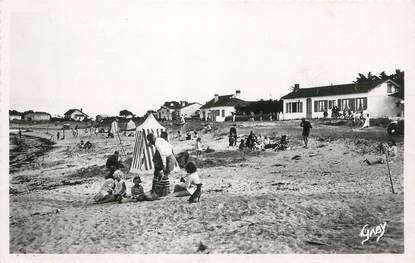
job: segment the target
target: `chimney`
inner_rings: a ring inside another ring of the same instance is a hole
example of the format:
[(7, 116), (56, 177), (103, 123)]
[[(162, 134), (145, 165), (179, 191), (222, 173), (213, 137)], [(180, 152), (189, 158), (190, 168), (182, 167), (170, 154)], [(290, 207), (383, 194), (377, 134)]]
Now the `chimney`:
[(80, 108), (80, 111), (83, 112), (83, 110), (84, 109)]
[(219, 96), (220, 95), (216, 94), (214, 96), (214, 101), (215, 103), (218, 102), (219, 98)]
[(236, 90), (235, 93), (234, 98), (238, 98), (239, 99), (241, 92), (240, 90)]
[(295, 92), (299, 91), (300, 87), (300, 85), (298, 84), (294, 84), (294, 88), (293, 91)]

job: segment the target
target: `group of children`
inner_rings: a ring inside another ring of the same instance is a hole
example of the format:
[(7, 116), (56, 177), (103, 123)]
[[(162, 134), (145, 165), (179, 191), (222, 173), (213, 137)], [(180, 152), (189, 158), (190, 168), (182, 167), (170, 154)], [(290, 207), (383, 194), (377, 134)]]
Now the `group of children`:
[[(116, 170), (111, 177), (107, 177), (99, 192), (94, 197), (94, 201), (98, 203), (117, 202), (122, 203), (123, 198), (132, 201), (152, 201), (160, 198), (152, 192), (145, 192), (143, 186), (141, 185), (142, 181), (140, 176), (136, 176), (132, 179), (133, 183), (130, 196), (127, 195), (127, 188), (124, 173), (120, 170)], [(199, 201), (201, 194), (201, 188), (202, 184), (199, 175), (198, 175), (196, 166), (194, 162), (188, 162), (185, 167), (187, 174), (183, 177), (180, 178), (180, 182), (174, 186), (173, 197), (191, 196), (188, 201), (191, 203)]]

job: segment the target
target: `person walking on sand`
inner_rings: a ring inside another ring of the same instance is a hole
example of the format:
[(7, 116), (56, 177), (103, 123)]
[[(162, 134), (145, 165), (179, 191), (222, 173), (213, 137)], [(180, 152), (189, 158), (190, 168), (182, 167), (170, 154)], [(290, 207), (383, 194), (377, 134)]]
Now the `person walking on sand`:
[(237, 134), (236, 126), (234, 123), (233, 125), (230, 129), (229, 138), (229, 146), (236, 146)]
[(305, 118), (302, 118), (302, 123), (301, 121), (300, 127), (302, 127), (303, 128), (302, 135), (304, 143), (304, 148), (308, 148), (308, 138), (310, 131), (310, 130), (312, 127), (312, 126), (308, 120), (307, 122)]
[(154, 134), (150, 133), (147, 135), (147, 139), (151, 145), (155, 146), (156, 151), (153, 157), (154, 169), (154, 174), (152, 187), (152, 191), (156, 193), (160, 197), (167, 196), (170, 192), (170, 185), (168, 175), (173, 171), (176, 160), (174, 156), (172, 146), (165, 139), (161, 138), (156, 138)]
[(195, 149), (197, 158), (201, 155), (202, 151), (201, 139), (199, 136), (196, 140)]

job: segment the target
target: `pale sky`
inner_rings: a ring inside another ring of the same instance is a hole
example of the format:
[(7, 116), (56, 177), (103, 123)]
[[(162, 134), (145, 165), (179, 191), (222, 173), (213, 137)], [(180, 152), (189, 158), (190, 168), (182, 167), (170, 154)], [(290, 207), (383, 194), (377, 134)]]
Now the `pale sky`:
[(413, 46), (414, 32), (414, 4), (409, 2), (367, 3), (293, 3), (275, 2), (175, 1), (171, 2), (151, 1), (82, 1), (66, 0), (20, 1), (12, 1), (10, 17), (10, 109), (22, 110), (32, 109), (61, 115), (70, 108), (83, 108), (86, 113), (92, 116), (99, 114), (118, 114), (119, 110), (127, 109), (139, 115), (150, 109), (157, 110), (165, 100), (183, 100), (204, 103), (212, 98), (214, 94), (232, 94), (236, 89), (241, 90), (241, 97), (246, 100), (269, 99), (278, 99), (290, 91), (290, 86), (297, 82), (302, 87), (347, 83), (353, 82), (359, 72), (366, 73), (370, 71), (376, 74), (384, 70), (390, 74), (397, 68), (407, 71), (408, 58), (415, 56)]

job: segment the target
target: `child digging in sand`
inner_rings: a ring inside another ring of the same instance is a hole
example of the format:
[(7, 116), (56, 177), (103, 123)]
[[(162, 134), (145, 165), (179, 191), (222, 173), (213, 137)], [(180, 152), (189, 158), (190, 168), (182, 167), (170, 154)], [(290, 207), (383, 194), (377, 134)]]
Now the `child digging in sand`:
[(180, 183), (176, 185), (175, 184), (174, 192), (174, 196), (179, 197), (186, 196), (190, 196), (189, 200), (187, 200), (191, 203), (199, 201), (201, 193), (201, 188), (202, 184), (198, 174), (196, 166), (194, 162), (188, 162), (185, 167), (187, 174), (184, 179), (182, 178)]

